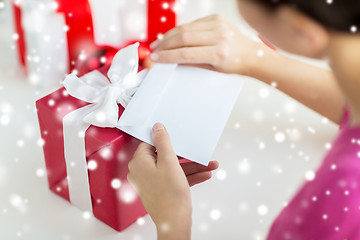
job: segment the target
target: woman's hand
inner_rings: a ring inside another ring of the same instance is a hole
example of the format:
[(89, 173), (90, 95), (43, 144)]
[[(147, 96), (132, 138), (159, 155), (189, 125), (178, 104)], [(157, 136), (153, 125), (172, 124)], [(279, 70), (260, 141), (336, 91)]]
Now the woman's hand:
[(226, 73), (235, 73), (244, 75), (248, 75), (253, 63), (256, 59), (258, 49), (263, 48), (262, 44), (254, 42), (247, 38), (235, 27), (220, 15), (212, 15), (178, 27), (171, 30), (164, 35), (162, 39), (154, 42), (150, 45), (153, 51), (150, 57), (152, 61), (166, 63), (175, 63), (197, 65), (213, 70)]
[(211, 176), (211, 171), (218, 167), (218, 162), (211, 162), (207, 167), (194, 163), (184, 163), (180, 166), (179, 161), (172, 148), (168, 134), (165, 128), (162, 124), (158, 123), (154, 125), (152, 132), (155, 147), (145, 143), (141, 143), (129, 164), (129, 169), (128, 180), (134, 186), (140, 197), (145, 208), (152, 218), (157, 227), (158, 233), (158, 239), (190, 239), (191, 231), (191, 215), (192, 211), (190, 193), (190, 186), (208, 180)]

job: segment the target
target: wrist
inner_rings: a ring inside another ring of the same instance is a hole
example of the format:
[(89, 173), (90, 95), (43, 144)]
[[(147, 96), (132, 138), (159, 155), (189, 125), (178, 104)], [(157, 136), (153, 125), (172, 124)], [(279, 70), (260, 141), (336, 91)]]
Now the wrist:
[(176, 212), (178, 213), (166, 219), (160, 220), (155, 223), (157, 228), (158, 240), (190, 240), (191, 238), (192, 215), (192, 213), (191, 209), (187, 209), (189, 210), (180, 210)]
[(272, 68), (273, 64), (268, 64), (274, 62), (279, 55), (277, 52), (262, 43), (255, 43), (255, 46), (252, 48), (253, 50), (248, 58), (248, 64), (247, 69), (248, 67), (247, 76), (250, 77), (255, 78), (268, 84), (270, 84), (271, 83), (265, 81), (269, 78), (267, 78), (266, 75), (273, 70), (269, 68)]

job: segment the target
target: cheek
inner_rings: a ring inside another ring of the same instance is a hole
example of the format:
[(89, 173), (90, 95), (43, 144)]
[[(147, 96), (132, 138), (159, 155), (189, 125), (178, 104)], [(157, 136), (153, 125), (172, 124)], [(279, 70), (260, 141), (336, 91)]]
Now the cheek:
[(240, 8), (240, 12), (245, 21), (255, 30), (259, 33), (260, 36), (273, 45), (277, 47), (281, 48), (285, 50), (290, 50), (292, 47), (292, 41), (289, 41), (289, 37), (290, 35), (288, 29), (276, 19), (276, 17), (265, 11), (263, 12), (259, 12), (249, 11)]
[(276, 27), (274, 23), (273, 17), (271, 13), (270, 13), (262, 7), (259, 6), (247, 0), (239, 0), (238, 3), (239, 12), (246, 22), (262, 36), (268, 40), (274, 40), (278, 34), (276, 31), (272, 31), (277, 28)]

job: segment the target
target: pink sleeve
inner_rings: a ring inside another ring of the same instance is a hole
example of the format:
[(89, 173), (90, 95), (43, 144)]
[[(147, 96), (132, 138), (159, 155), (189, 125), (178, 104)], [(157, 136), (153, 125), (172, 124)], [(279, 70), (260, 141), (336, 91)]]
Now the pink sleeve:
[(305, 184), (289, 204), (281, 213), (274, 222), (268, 235), (268, 240), (285, 240), (289, 239), (296, 240), (345, 240), (360, 239), (360, 178), (359, 169), (333, 169), (327, 168), (318, 170), (316, 178), (312, 181)]
[(350, 112), (348, 107), (346, 107), (342, 120), (340, 124), (340, 130), (344, 128), (349, 124), (350, 118)]

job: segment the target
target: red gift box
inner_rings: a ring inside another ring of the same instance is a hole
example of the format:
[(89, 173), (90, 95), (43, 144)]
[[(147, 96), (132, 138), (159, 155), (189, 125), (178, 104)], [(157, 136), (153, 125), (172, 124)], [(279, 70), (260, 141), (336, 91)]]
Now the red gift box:
[[(61, 76), (70, 72), (74, 69), (78, 70), (80, 75), (84, 74), (111, 62), (113, 55), (120, 49), (136, 41), (140, 41), (143, 51), (143, 55), (139, 57), (141, 61), (146, 58), (150, 53), (149, 44), (157, 38), (159, 34), (163, 34), (172, 28), (176, 26), (176, 15), (174, 11), (174, 7), (176, 0), (148, 0), (146, 4), (148, 11), (141, 14), (147, 15), (147, 36), (141, 41), (140, 37), (132, 39), (126, 38), (114, 45), (101, 43), (96, 42), (94, 27), (95, 20), (102, 21), (98, 19), (94, 19), (93, 12), (94, 8), (91, 4), (89, 0), (79, 0), (75, 1), (69, 0), (55, 0), (53, 4), (47, 3), (46, 8), (50, 7), (51, 14), (43, 16), (40, 10), (37, 15), (45, 17), (45, 21), (53, 23), (50, 16), (61, 16), (64, 20), (65, 26), (54, 25), (53, 29), (57, 29), (55, 33), (64, 35), (65, 40), (65, 44), (60, 44), (63, 52), (67, 52), (65, 58), (58, 63), (67, 67), (61, 75)], [(40, 2), (34, 1), (23, 2), (24, 6), (13, 0), (13, 5), (15, 30), (18, 35), (17, 45), (19, 58), (19, 62), (28, 68), (29, 75), (39, 75), (41, 80), (58, 84), (58, 75), (54, 75), (49, 78), (49, 74), (43, 72), (38, 70), (39, 66), (30, 64), (31, 59), (26, 58), (33, 54), (30, 50), (44, 47), (41, 43), (44, 39), (46, 32), (39, 34), (38, 39), (31, 42), (27, 41), (29, 36), (35, 37), (24, 28), (24, 16), (40, 7)], [(58, 59), (57, 55), (48, 52), (37, 51), (40, 59)], [(51, 36), (50, 37), (57, 38), (57, 36)], [(59, 43), (53, 42), (54, 45)], [(25, 21), (32, 21), (28, 19)]]
[[(140, 217), (147, 214), (137, 194), (127, 181), (128, 163), (131, 159), (140, 141), (116, 128), (102, 128), (91, 125), (85, 134), (85, 145), (86, 159), (88, 166), (88, 174), (91, 198), (92, 208), (94, 216), (118, 231), (121, 231), (133, 223)], [(69, 95), (65, 89), (61, 88), (36, 102), (39, 121), (41, 131), (41, 135), (45, 143), (43, 147), (46, 165), (49, 187), (51, 191), (70, 202), (68, 180), (64, 149), (63, 120), (64, 116), (73, 111), (89, 104)], [(104, 76), (109, 67), (105, 67), (99, 70)], [(125, 109), (119, 105), (119, 118)]]

